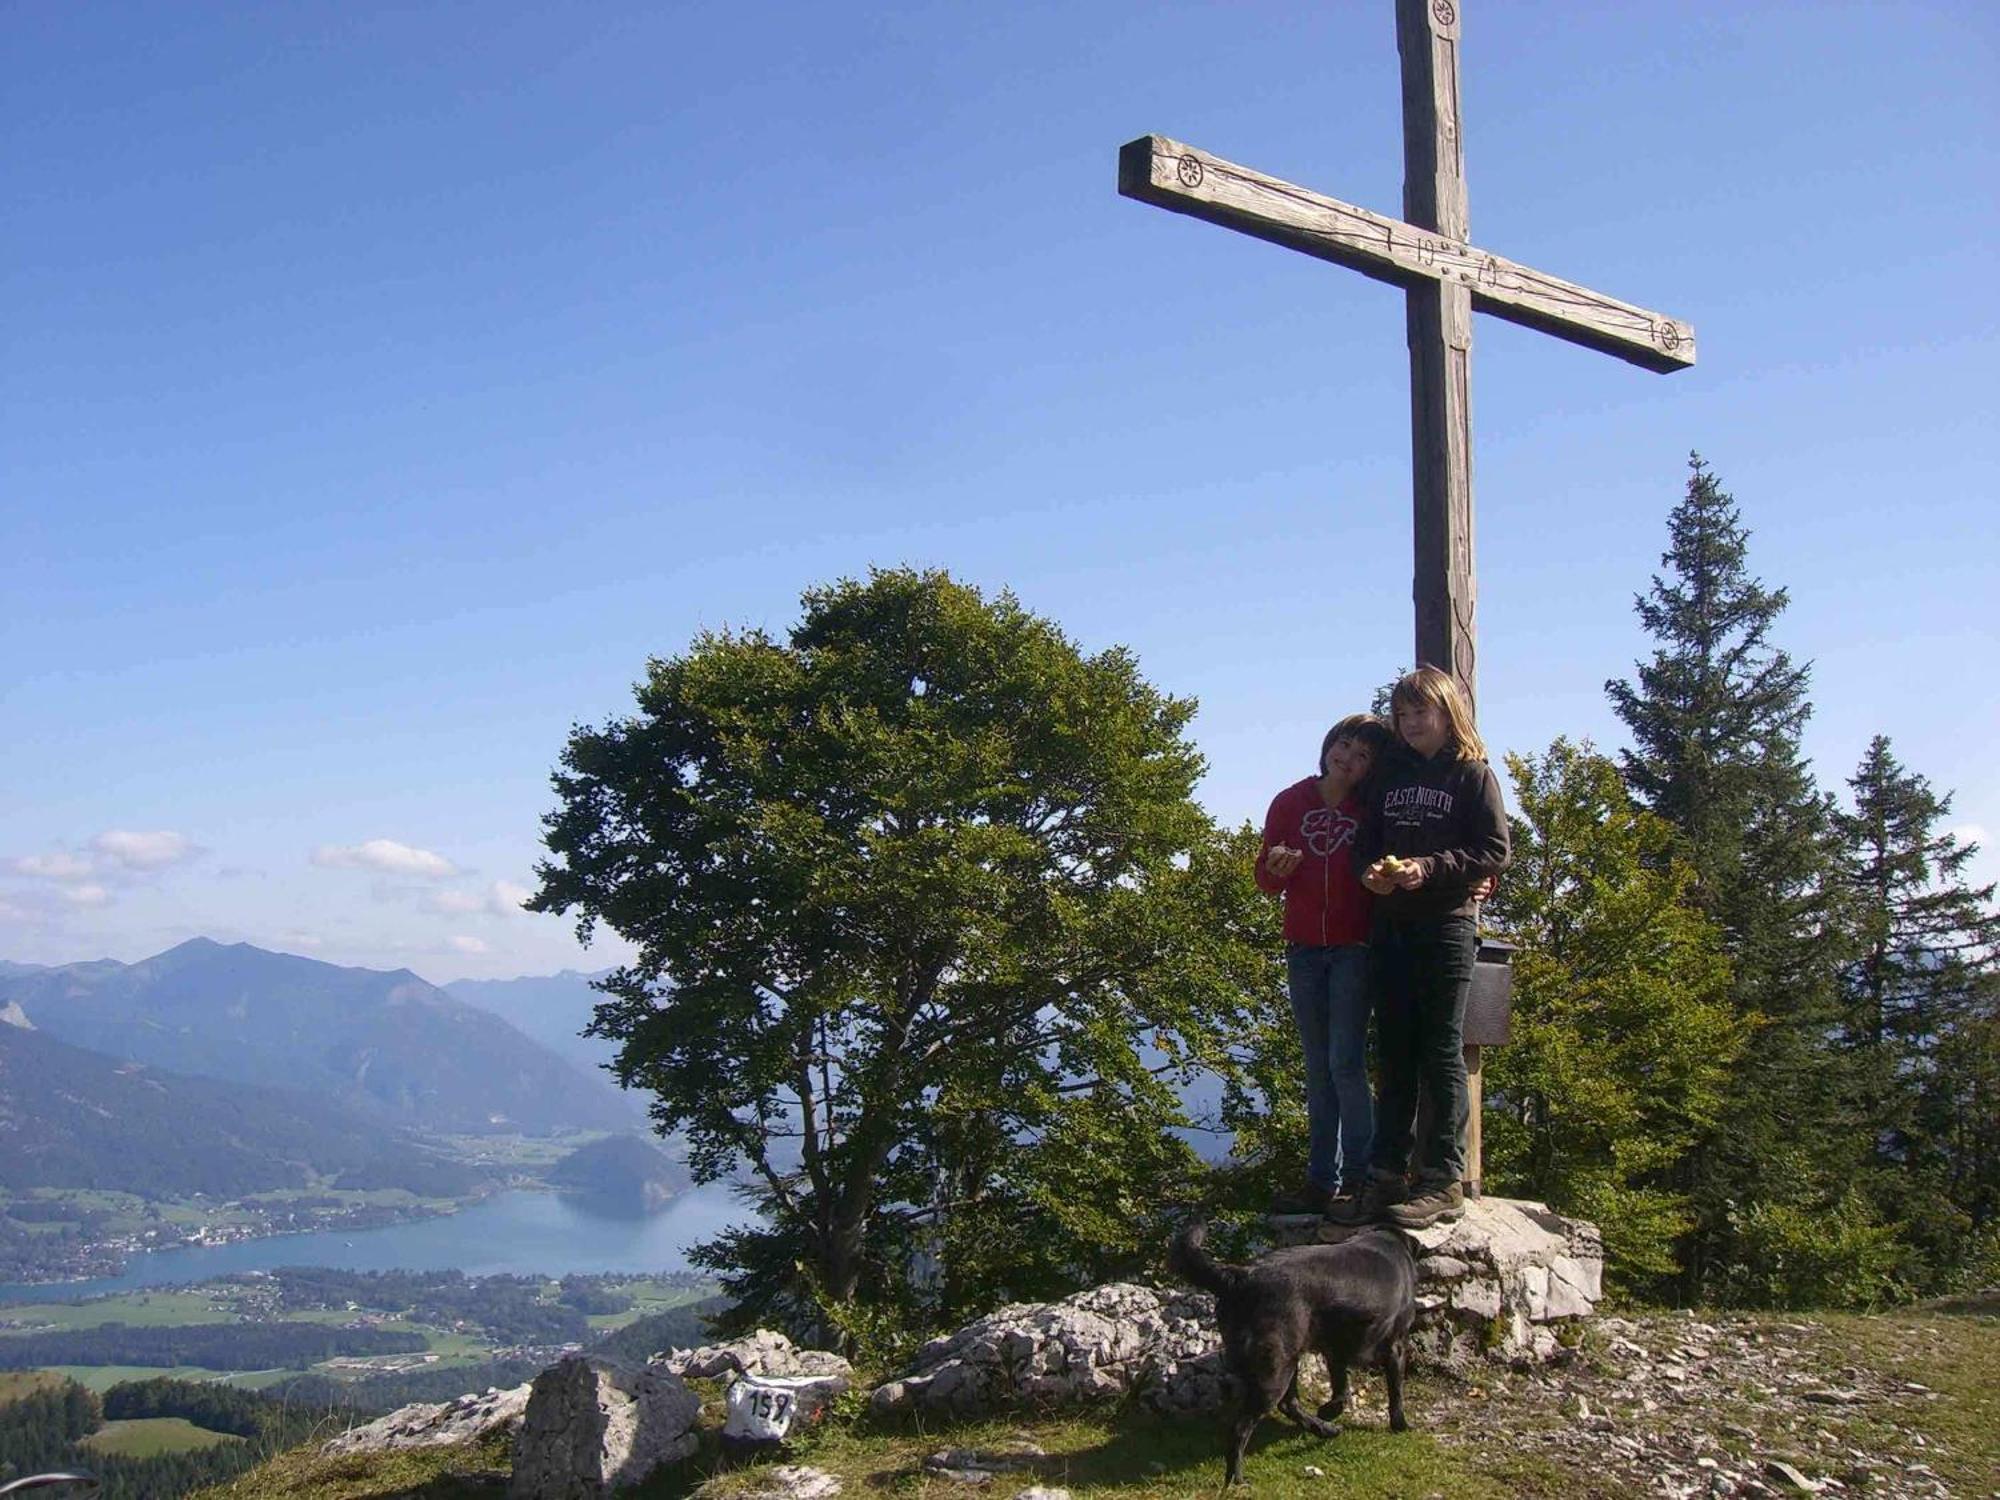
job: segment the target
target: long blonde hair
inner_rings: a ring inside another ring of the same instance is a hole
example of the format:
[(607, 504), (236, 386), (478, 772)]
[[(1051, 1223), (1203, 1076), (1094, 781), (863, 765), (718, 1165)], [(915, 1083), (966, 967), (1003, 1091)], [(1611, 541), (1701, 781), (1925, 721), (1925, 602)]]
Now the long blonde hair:
[(1426, 704), (1439, 708), (1445, 719), (1451, 743), (1462, 758), (1484, 761), (1487, 757), (1486, 749), (1475, 725), (1471, 707), (1454, 677), (1432, 666), (1420, 666), (1400, 679), (1391, 691), (1391, 721), (1398, 706)]

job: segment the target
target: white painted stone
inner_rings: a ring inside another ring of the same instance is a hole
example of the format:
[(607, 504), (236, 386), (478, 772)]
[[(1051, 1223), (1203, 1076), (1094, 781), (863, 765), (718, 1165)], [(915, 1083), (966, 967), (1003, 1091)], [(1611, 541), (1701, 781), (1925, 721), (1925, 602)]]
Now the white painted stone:
[(725, 1390), (726, 1416), (723, 1437), (741, 1442), (780, 1443), (798, 1423), (812, 1421), (830, 1402), (849, 1388), (850, 1382), (842, 1375), (801, 1376), (738, 1375)]

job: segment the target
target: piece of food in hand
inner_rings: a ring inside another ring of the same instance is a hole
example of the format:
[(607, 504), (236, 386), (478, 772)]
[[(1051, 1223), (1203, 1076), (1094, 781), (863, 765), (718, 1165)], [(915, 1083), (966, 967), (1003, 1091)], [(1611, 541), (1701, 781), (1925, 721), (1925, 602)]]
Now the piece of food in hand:
[(1269, 852), (1269, 857), (1293, 856), (1300, 852), (1280, 843), (1272, 846)]

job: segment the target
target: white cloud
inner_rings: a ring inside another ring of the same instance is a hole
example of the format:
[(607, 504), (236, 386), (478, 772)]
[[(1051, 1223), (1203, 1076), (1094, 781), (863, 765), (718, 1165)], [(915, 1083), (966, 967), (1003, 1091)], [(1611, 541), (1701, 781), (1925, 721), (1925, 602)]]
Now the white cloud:
[(102, 884), (92, 883), (63, 886), (61, 890), (62, 898), (74, 905), (89, 907), (102, 907), (108, 905), (111, 899), (109, 891)]
[(523, 903), (534, 893), (526, 887), (504, 880), (495, 880), (487, 896), (491, 909), (503, 916), (521, 913)]
[(181, 833), (169, 830), (139, 831), (113, 829), (99, 834), (92, 841), (92, 847), (105, 863), (129, 870), (155, 870), (183, 861), (198, 852), (191, 840)]
[(33, 920), (34, 914), (26, 908), (3, 897), (0, 897), (0, 921), (15, 922), (27, 922)]
[(505, 880), (495, 880), (484, 891), (462, 890), (435, 890), (426, 897), (426, 904), (432, 911), (448, 915), (484, 914), (507, 917), (521, 914), (521, 904), (533, 894), (527, 887)]
[(445, 878), (455, 873), (454, 867), (440, 855), (385, 838), (376, 838), (354, 846), (323, 845), (311, 855), (311, 863), (323, 867), (368, 869), (390, 874), (431, 878)]
[(14, 873), (32, 878), (62, 882), (81, 880), (93, 874), (94, 866), (90, 860), (63, 850), (46, 854), (21, 856), (8, 860), (8, 866)]
[(1956, 840), (1960, 845), (1975, 844), (1983, 851), (1990, 851), (1993, 847), (1992, 837), (1986, 828), (1976, 823), (1965, 823), (1946, 830), (1948, 835)]
[(463, 955), (476, 956), (486, 954), (489, 950), (488, 944), (476, 936), (462, 935), (453, 935), (447, 939), (448, 946), (454, 951)]

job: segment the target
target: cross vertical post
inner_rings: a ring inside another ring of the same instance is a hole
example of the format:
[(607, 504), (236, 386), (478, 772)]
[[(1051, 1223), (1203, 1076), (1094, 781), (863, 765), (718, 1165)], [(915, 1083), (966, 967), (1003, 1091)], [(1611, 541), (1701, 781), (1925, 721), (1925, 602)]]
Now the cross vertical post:
[[(1465, 281), (1439, 277), (1405, 291), (1412, 416), (1415, 660), (1452, 673), (1470, 702), (1476, 704), (1476, 585), (1474, 568), (1470, 382), (1473, 295)], [(1405, 166), (1404, 219), (1412, 226), (1460, 244), (1469, 240), (1467, 187), (1463, 166), (1458, 60), (1459, 16), (1454, 0), (1397, 0), (1397, 33), (1401, 67)]]

